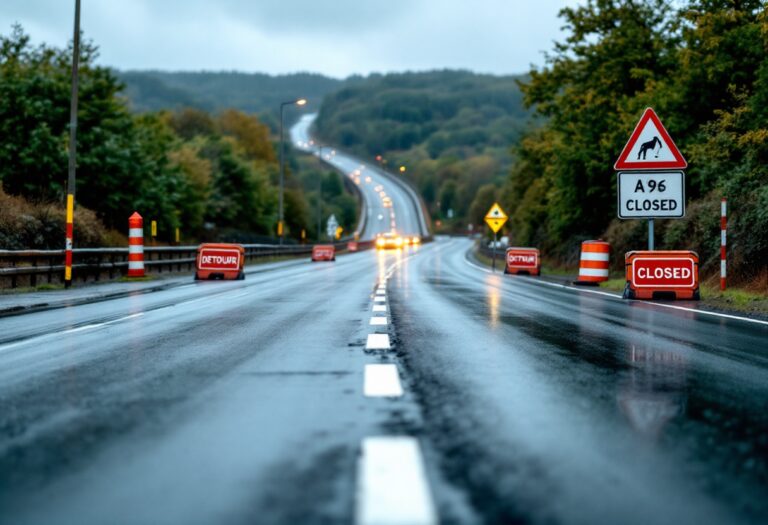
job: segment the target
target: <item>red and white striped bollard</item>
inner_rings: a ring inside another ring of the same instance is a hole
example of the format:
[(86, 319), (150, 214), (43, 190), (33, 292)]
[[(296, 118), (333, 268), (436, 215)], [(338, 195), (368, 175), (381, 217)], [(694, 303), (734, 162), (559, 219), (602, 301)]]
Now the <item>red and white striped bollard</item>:
[(145, 273), (144, 267), (143, 218), (138, 212), (135, 212), (129, 219), (129, 243), (128, 266), (127, 277), (144, 277)]
[(724, 197), (721, 201), (721, 244), (720, 253), (721, 265), (720, 288), (722, 292), (726, 289), (726, 241), (727, 219), (727, 201)]

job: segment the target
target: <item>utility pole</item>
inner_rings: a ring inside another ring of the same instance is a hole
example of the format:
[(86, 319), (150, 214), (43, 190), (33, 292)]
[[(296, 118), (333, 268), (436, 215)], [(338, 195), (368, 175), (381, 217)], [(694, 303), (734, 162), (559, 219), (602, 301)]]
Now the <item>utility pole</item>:
[(306, 104), (307, 100), (302, 98), (297, 100), (288, 101), (280, 103), (280, 121), (279, 125), (280, 143), (279, 166), (279, 196), (278, 219), (278, 228), (279, 244), (283, 245), (284, 229), (284, 129), (284, 107), (288, 105), (295, 105), (302, 106)]
[(65, 288), (69, 288), (72, 283), (72, 265), (74, 204), (76, 184), (76, 148), (78, 97), (79, 58), (80, 38), (80, 0), (75, 0), (75, 11), (72, 68), (69, 141), (68, 177), (67, 188), (66, 213), (65, 258)]

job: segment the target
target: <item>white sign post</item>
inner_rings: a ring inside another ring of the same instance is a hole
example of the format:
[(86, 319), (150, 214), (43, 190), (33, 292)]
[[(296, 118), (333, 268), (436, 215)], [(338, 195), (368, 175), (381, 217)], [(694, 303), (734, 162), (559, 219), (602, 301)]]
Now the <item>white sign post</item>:
[(626, 219), (681, 218), (685, 216), (685, 177), (683, 171), (655, 172), (641, 172), (618, 172), (618, 218)]

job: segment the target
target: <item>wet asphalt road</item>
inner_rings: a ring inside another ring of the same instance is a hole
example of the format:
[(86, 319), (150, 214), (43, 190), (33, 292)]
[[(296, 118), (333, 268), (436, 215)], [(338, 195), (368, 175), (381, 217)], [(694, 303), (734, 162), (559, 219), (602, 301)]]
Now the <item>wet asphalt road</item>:
[[(160, 291), (0, 318), (0, 524), (205, 524), (426, 523), (704, 524), (768, 523), (768, 326), (618, 298), (612, 294), (563, 288), (540, 279), (492, 274), (467, 258), (468, 239), (441, 239), (414, 249), (340, 255), (335, 263), (283, 262), (250, 267), (246, 281), (192, 282)], [(399, 233), (425, 233), (424, 221), (403, 185), (370, 165), (363, 167), (360, 187), (369, 205), (364, 239), (391, 228), (391, 210)], [(331, 163), (348, 176), (364, 163), (339, 151)], [(367, 349), (376, 334), (388, 336), (392, 349)], [(368, 376), (372, 364), (395, 367), (395, 375)], [(311, 117), (292, 130), (293, 141), (306, 138)], [(379, 184), (392, 199), (393, 208), (382, 207)], [(371, 325), (372, 316), (386, 319), (386, 324)]]
[(535, 278), (488, 273), (466, 260), (467, 240), (442, 241), (429, 256), (416, 258), (394, 277), (392, 307), (403, 367), (423, 413), (423, 440), (433, 448), (441, 474), (466, 496), (478, 519), (490, 523), (768, 523), (768, 326), (678, 310), (542, 284)]
[[(361, 440), (372, 435), (407, 435), (419, 438), (435, 508), (443, 523), (764, 523), (768, 517), (768, 411), (768, 327), (550, 286), (531, 278), (490, 274), (466, 259), (469, 241), (443, 239), (415, 250), (341, 255), (335, 264), (277, 263), (250, 274), (245, 282), (209, 282), (82, 306), (0, 319), (0, 486), (0, 523), (353, 523)], [(397, 399), (363, 396), (363, 367), (386, 362), (397, 365), (405, 394)], [(387, 295), (391, 325), (375, 329), (369, 325), (374, 286), (388, 274)], [(365, 351), (365, 340), (371, 332), (388, 333), (395, 345), (392, 351)]]

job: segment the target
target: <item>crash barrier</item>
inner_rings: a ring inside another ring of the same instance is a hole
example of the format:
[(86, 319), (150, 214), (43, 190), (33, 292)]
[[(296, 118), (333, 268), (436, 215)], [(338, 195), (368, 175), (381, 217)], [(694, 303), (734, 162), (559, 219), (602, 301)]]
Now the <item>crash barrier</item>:
[(347, 244), (347, 249), (349, 252), (353, 252), (358, 251), (358, 242), (356, 241), (349, 241)]
[[(34, 286), (63, 283), (64, 273), (64, 249), (60, 250), (0, 250), (0, 289)], [(107, 281), (127, 275), (129, 248), (82, 248), (73, 250), (73, 282), (96, 282)], [(189, 273), (194, 271), (198, 246), (173, 246), (171, 247), (144, 247), (144, 258), (145, 274), (150, 275), (173, 273)], [(246, 264), (263, 258), (278, 257), (310, 256), (312, 245), (243, 244)], [(368, 241), (358, 243), (361, 250), (372, 248), (374, 243)], [(339, 243), (335, 248), (342, 251), (345, 247), (345, 243)]]
[(335, 261), (335, 249), (334, 245), (330, 244), (319, 244), (313, 246), (311, 256), (311, 261)]
[(143, 217), (137, 212), (135, 212), (129, 219), (129, 238), (128, 268), (127, 277), (145, 277), (144, 256), (143, 225)]
[(525, 247), (510, 247), (506, 249), (505, 258), (505, 263), (504, 274), (519, 274), (540, 275), (541, 267), (540, 253), (538, 249)]
[(691, 299), (696, 300), (700, 299), (698, 270), (699, 266), (699, 257), (694, 251), (632, 251), (625, 254), (626, 282), (623, 298), (628, 299)]
[(610, 245), (608, 242), (597, 240), (591, 240), (582, 242), (578, 277), (574, 284), (583, 285), (596, 285), (609, 279), (609, 265)]
[(245, 254), (245, 250), (243, 246), (239, 244), (213, 243), (204, 243), (199, 246), (197, 251), (196, 264), (195, 280), (219, 279), (230, 280), (241, 280), (245, 278), (244, 268)]

